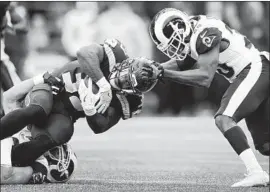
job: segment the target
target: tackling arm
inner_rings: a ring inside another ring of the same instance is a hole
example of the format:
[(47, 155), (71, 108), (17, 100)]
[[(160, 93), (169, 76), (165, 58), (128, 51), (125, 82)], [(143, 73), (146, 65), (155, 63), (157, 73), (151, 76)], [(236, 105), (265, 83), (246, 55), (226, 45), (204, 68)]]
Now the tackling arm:
[(35, 84), (33, 79), (28, 79), (24, 81), (23, 81), (16, 85), (10, 88), (10, 89), (3, 93), (3, 98), (7, 101), (16, 101), (22, 98), (33, 88)]
[(174, 81), (178, 83), (190, 85), (195, 86), (200, 86), (209, 87), (214, 76), (215, 72), (217, 68), (219, 56), (219, 44), (217, 44), (213, 49), (208, 52), (204, 54), (201, 54), (198, 59), (196, 65), (200, 67), (197, 69), (182, 71), (177, 71), (166, 69), (167, 68), (164, 69), (163, 78), (168, 79)]
[(196, 61), (190, 57), (185, 58), (187, 59), (181, 61), (175, 60), (173, 60), (173, 59), (166, 62), (160, 64), (163, 68), (164, 69), (177, 71), (181, 71), (193, 69), (196, 67)]

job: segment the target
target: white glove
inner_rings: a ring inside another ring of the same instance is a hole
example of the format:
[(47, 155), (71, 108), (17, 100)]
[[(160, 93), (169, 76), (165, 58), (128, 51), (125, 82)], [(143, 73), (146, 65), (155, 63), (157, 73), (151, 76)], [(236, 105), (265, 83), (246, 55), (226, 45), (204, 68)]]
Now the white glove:
[(97, 112), (95, 105), (95, 104), (98, 99), (97, 95), (93, 93), (92, 88), (92, 81), (90, 77), (88, 80), (88, 89), (86, 86), (84, 80), (81, 80), (80, 83), (78, 91), (80, 98), (82, 107), (84, 111), (87, 116), (92, 116), (96, 114)]
[(109, 82), (103, 76), (97, 83), (98, 87), (99, 85), (100, 100), (97, 105), (96, 108), (98, 113), (104, 113), (106, 111), (110, 104), (112, 99), (112, 95), (111, 86)]

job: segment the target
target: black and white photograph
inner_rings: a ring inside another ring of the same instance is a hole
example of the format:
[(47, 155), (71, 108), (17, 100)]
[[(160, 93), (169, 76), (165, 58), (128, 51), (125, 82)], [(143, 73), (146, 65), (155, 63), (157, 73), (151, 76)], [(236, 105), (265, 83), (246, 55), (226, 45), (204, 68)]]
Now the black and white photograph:
[(270, 191), (269, 176), (270, 134), (269, 114), (270, 98), (269, 90), (270, 79), (269, 1), (0, 1), (1, 53), (0, 57), (1, 97), (0, 118), (1, 156), (1, 192), (266, 192)]

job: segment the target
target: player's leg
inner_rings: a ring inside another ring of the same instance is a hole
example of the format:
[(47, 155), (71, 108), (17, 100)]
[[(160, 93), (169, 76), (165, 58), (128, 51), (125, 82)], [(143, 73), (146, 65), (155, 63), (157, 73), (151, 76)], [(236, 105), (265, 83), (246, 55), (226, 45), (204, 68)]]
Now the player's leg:
[(42, 127), (35, 126), (33, 125), (31, 129), (32, 137), (33, 139), (28, 142), (22, 143), (18, 145), (13, 147), (12, 154), (12, 162), (17, 165), (23, 166), (27, 166), (32, 164), (37, 158), (47, 151), (54, 147), (68, 142), (73, 134), (74, 129), (73, 124), (70, 118), (64, 115), (60, 114), (51, 114), (46, 124)]
[(11, 152), (13, 144), (13, 140), (12, 138), (8, 138), (1, 141), (1, 184), (23, 184), (28, 182), (32, 175), (32, 173), (33, 171), (31, 167), (12, 167), (11, 158)]
[(29, 124), (35, 124), (39, 125), (40, 124), (44, 124), (47, 119), (47, 118), (51, 111), (53, 102), (53, 97), (52, 93), (51, 88), (49, 85), (45, 84), (39, 84), (41, 85), (36, 85), (32, 90), (26, 97), (24, 101), (25, 107), (13, 111), (1, 118), (1, 122), (0, 126), (1, 132), (1, 139), (3, 139), (11, 136), (19, 131)]
[(270, 98), (267, 98), (259, 107), (259, 108), (245, 119), (248, 128), (251, 134), (256, 150), (258, 150), (261, 154), (266, 156), (270, 156), (270, 138), (269, 117), (269, 110)]
[[(259, 179), (261, 178), (265, 178), (265, 175), (255, 156), (250, 147), (248, 143), (247, 138), (241, 128), (237, 124), (240, 120), (248, 116), (258, 108), (265, 98), (267, 98), (269, 93), (269, 65), (268, 60), (264, 59), (262, 62), (253, 64), (249, 67), (245, 68), (239, 75), (236, 80), (233, 82), (225, 93), (222, 99), (220, 108), (215, 117), (215, 121), (217, 126), (221, 131), (245, 165), (247, 169), (248, 173), (260, 173), (260, 178), (256, 181), (252, 180), (252, 182), (246, 182), (245, 184), (249, 186), (254, 182), (254, 184), (259, 183), (265, 183)], [(238, 186), (239, 182), (238, 184), (233, 186)], [(241, 187), (243, 183), (240, 183)]]

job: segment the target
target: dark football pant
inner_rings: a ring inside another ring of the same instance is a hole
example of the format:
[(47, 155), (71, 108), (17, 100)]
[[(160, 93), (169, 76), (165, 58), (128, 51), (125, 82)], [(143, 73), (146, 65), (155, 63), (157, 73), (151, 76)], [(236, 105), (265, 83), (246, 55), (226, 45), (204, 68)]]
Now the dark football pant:
[(53, 108), (49, 116), (47, 121), (44, 125), (40, 126), (36, 125), (30, 125), (29, 128), (31, 131), (32, 137), (34, 138), (40, 135), (41, 134), (46, 134), (50, 136), (53, 141), (54, 141), (56, 146), (61, 145), (68, 142), (71, 138), (73, 134), (74, 130), (74, 126), (72, 120), (66, 111), (62, 102), (58, 100), (59, 101), (54, 101)]
[[(42, 84), (34, 87), (31, 92), (27, 95), (24, 101), (25, 105), (33, 104), (38, 105), (43, 108), (46, 112), (48, 116), (47, 121), (40, 123), (36, 123), (28, 126), (31, 132), (33, 139), (25, 143), (19, 144), (13, 148), (12, 153), (12, 162), (17, 165), (24, 166), (28, 166), (32, 164), (37, 158), (47, 151), (52, 148), (68, 142), (73, 134), (74, 128), (73, 124), (70, 117), (69, 117), (61, 100), (54, 100), (50, 99), (53, 94), (47, 94), (49, 86), (46, 84)], [(23, 150), (25, 154), (21, 154)]]
[(269, 70), (270, 66), (269, 61), (263, 56), (261, 56), (261, 62), (252, 63), (243, 70), (229, 87), (223, 96), (220, 107), (218, 111), (215, 116), (221, 115), (225, 115), (230, 117), (234, 119), (237, 123), (245, 117), (247, 124), (253, 138), (256, 149), (260, 151), (264, 151), (265, 146), (269, 145), (270, 141), (269, 136), (269, 105), (267, 105), (269, 98)]

